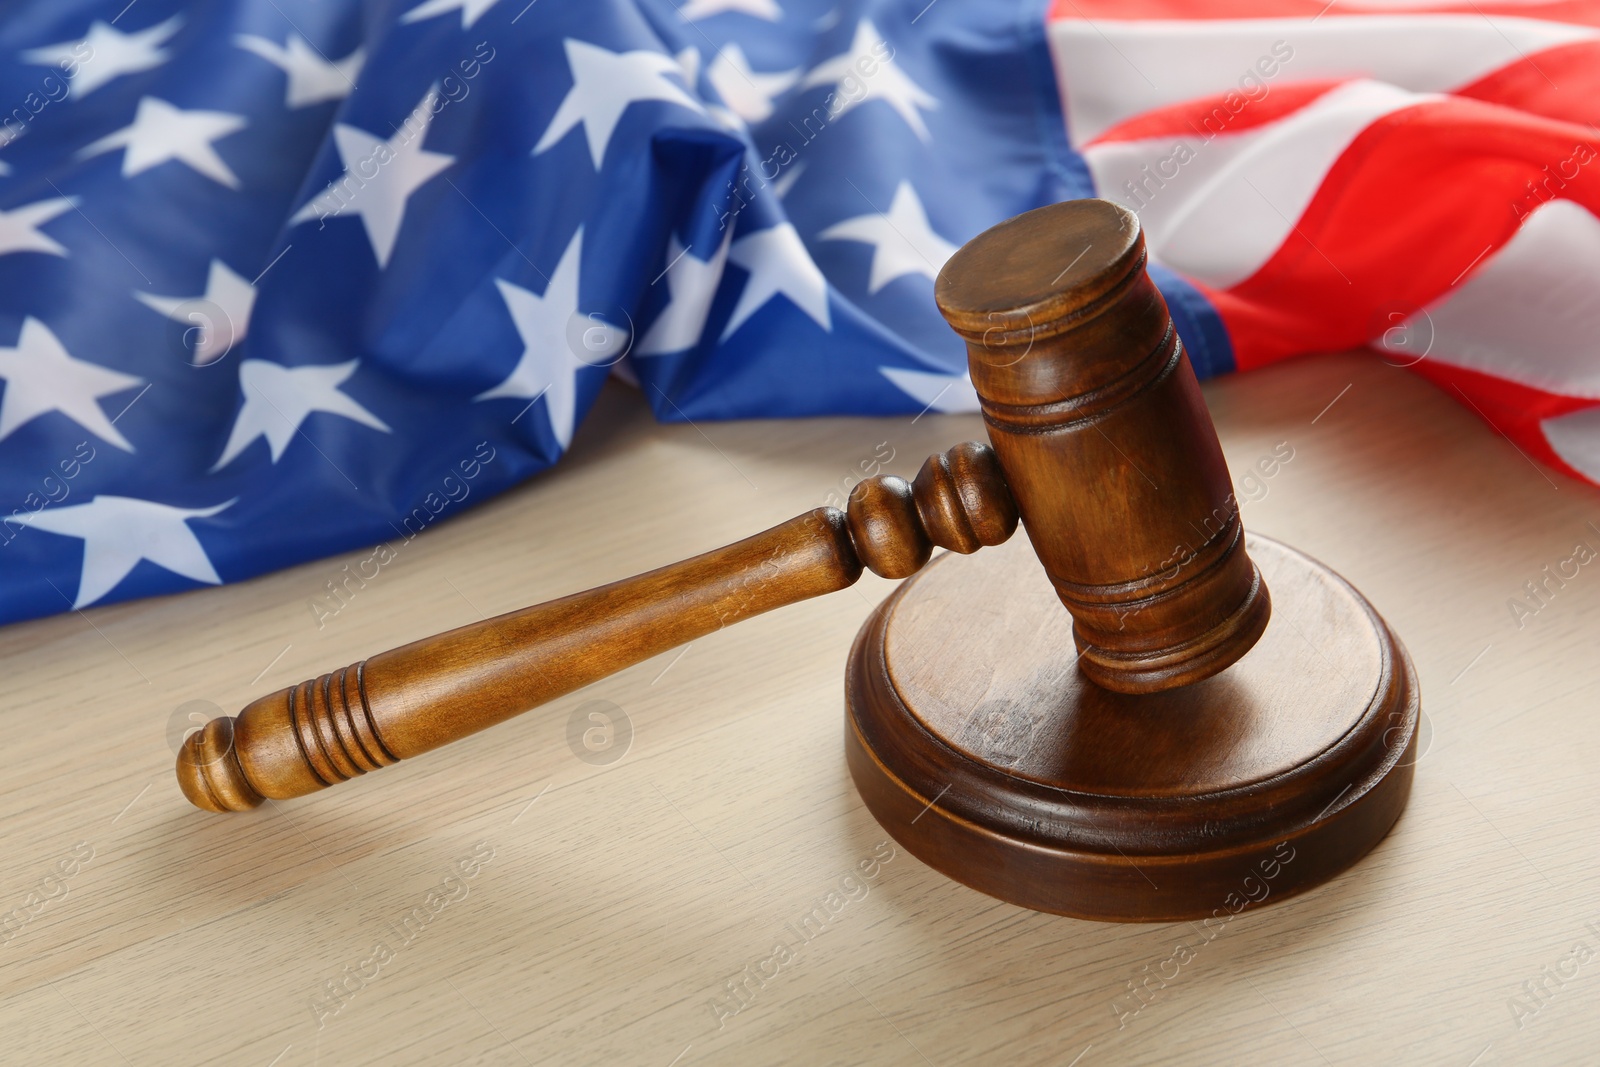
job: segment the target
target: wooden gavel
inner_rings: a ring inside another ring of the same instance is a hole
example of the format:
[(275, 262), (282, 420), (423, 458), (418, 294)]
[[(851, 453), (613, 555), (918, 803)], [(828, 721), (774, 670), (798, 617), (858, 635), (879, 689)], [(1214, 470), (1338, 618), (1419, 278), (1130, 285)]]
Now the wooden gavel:
[(1225, 462), (1196, 380), (1162, 297), (1147, 274), (1145, 244), (1136, 217), (1110, 202), (1089, 199), (1038, 210), (994, 228), (957, 253), (940, 274), (935, 293), (943, 315), (967, 342), (971, 371), (993, 447), (969, 442), (928, 458), (913, 482), (882, 475), (856, 485), (845, 511), (821, 507), (738, 543), (629, 579), (439, 634), (258, 699), (234, 719), (216, 718), (186, 740), (176, 762), (180, 786), (195, 806), (220, 813), (307, 794), (462, 738), (641, 661), (755, 615), (851, 585), (866, 567), (884, 578), (903, 579), (925, 566), (935, 546), (963, 554), (1006, 541), (1020, 517), (1053, 588), (1073, 618), (1080, 670), (1099, 686), (1130, 695), (1171, 689), (1213, 675), (1243, 656), (1263, 633), (1270, 611), (1266, 586), (1249, 558)]
[[(905, 582), (865, 621), (845, 666), (845, 759), (865, 806), (908, 851), (956, 880), (1022, 906), (1093, 919), (1226, 921), (1242, 909), (1302, 892), (1348, 868), (1387, 834), (1409, 797), (1420, 707), (1416, 673), (1402, 645), (1363, 596), (1327, 567), (1270, 538), (1244, 533), (1215, 431), (1163, 298), (1149, 277), (1138, 218), (1108, 201), (1080, 200), (1031, 211), (982, 233), (950, 258), (934, 285), (940, 311), (965, 342), (991, 445), (965, 443), (928, 459), (912, 483), (887, 475), (857, 485), (845, 511), (821, 507), (736, 544), (646, 574), (434, 636), (253, 701), (236, 719), (217, 718), (184, 741), (176, 766), (181, 789), (196, 806), (220, 813), (303, 795), (443, 745), (747, 617), (851, 585), (864, 569)], [(1020, 519), (1032, 543), (964, 557), (1008, 540)], [(1281, 598), (1271, 608), (1263, 569)]]

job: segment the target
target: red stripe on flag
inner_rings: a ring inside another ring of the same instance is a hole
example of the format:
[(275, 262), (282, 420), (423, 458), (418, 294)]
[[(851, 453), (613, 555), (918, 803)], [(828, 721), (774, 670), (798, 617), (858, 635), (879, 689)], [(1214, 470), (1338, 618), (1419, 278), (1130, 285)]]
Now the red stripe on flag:
[(1589, 476), (1570, 467), (1550, 445), (1540, 424), (1544, 420), (1599, 406), (1595, 401), (1556, 394), (1487, 374), (1423, 358), (1411, 368), (1436, 384), (1454, 399), (1463, 399), (1496, 430), (1509, 438), (1529, 456), (1586, 482)]
[[(1305, 352), (1340, 350), (1365, 344), (1402, 319), (1438, 300), (1507, 242), (1538, 201), (1528, 202), (1528, 184), (1544, 176), (1544, 166), (1566, 157), (1588, 129), (1472, 100), (1447, 97), (1389, 115), (1368, 126), (1337, 161), (1283, 247), (1253, 276), (1228, 290), (1203, 289), (1222, 317), (1233, 342), (1238, 368), (1246, 369)], [(1568, 397), (1431, 359), (1425, 359), (1414, 368), (1448, 389), (1457, 389), (1495, 426), (1532, 457), (1584, 479), (1553, 451), (1540, 426), (1542, 420), (1596, 406), (1593, 400)], [(1560, 194), (1600, 216), (1600, 160), (1565, 180)]]
[(1136, 141), (1164, 137), (1196, 137), (1208, 140), (1217, 134), (1241, 132), (1277, 121), (1304, 107), (1331, 90), (1345, 83), (1341, 78), (1285, 84), (1262, 85), (1261, 95), (1253, 97), (1234, 91), (1152, 110), (1112, 127), (1086, 143), (1085, 148), (1104, 143)]
[(1050, 20), (1157, 20), (1198, 21), (1279, 18), (1327, 18), (1441, 14), (1496, 15), (1596, 26), (1600, 26), (1600, 5), (1590, 0), (1569, 0), (1557, 3), (1483, 2), (1433, 3), (1427, 0), (1407, 4), (1401, 0), (1339, 0), (1333, 4), (1324, 0), (1054, 0), (1047, 16)]
[[(1589, 132), (1584, 128), (1470, 100), (1445, 97), (1377, 119), (1355, 139), (1331, 169), (1287, 240), (1253, 276), (1227, 290), (1205, 290), (1226, 323), (1241, 370), (1303, 352), (1338, 350), (1366, 343), (1392, 324), (1395, 311), (1408, 314), (1435, 301), (1511, 238), (1523, 216), (1542, 201), (1529, 199), (1529, 184), (1545, 178), (1543, 168), (1569, 157), (1574, 142)], [(1600, 216), (1600, 166), (1581, 167), (1561, 188), (1561, 194)]]
[(1512, 107), (1551, 118), (1586, 125), (1600, 122), (1600, 41), (1584, 41), (1549, 48), (1514, 62), (1468, 85), (1456, 89), (1455, 94)]

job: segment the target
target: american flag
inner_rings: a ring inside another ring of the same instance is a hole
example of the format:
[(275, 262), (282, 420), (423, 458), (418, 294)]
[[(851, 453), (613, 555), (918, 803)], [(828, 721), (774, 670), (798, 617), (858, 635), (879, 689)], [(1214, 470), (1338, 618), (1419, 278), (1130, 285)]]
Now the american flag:
[(341, 550), (397, 543), (558, 461), (609, 374), (631, 379), (664, 421), (974, 410), (962, 346), (933, 308), (932, 278), (957, 245), (1004, 218), (1059, 199), (1103, 195), (1140, 213), (1159, 283), (1201, 377), (1364, 343), (1455, 393), (1532, 458), (1600, 481), (1599, 222), (1600, 7), (1593, 3), (1234, 0), (482, 0), (13, 0), (0, 35), (0, 622), (228, 581)]

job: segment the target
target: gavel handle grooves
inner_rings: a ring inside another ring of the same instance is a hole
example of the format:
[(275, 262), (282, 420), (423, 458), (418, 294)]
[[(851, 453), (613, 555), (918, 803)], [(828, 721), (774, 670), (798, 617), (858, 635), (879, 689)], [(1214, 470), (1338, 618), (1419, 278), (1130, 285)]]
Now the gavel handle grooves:
[(623, 669), (748, 617), (853, 585), (865, 567), (886, 578), (904, 578), (924, 566), (936, 546), (964, 553), (1005, 541), (1016, 529), (1018, 512), (994, 454), (987, 445), (969, 442), (929, 458), (912, 484), (893, 476), (874, 477), (855, 486), (846, 512), (822, 507), (729, 546), (641, 575), (423, 639), (254, 701), (236, 718), (216, 718), (186, 740), (176, 761), (180, 787), (195, 806), (216, 812), (249, 810), (266, 798), (285, 799), (307, 794), (462, 738)]

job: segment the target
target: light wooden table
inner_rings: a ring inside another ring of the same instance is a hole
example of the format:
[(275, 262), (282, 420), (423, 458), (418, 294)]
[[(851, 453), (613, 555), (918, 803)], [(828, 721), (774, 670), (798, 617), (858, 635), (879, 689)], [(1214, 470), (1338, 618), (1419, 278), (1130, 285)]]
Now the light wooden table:
[[(0, 1063), (301, 1065), (314, 1063), (809, 1064), (1467, 1064), (1596, 1062), (1600, 1028), (1600, 748), (1600, 566), (1586, 566), (1518, 630), (1506, 602), (1582, 541), (1600, 550), (1600, 493), (1534, 467), (1474, 416), (1420, 380), (1365, 356), (1314, 359), (1206, 387), (1223, 443), (1236, 473), (1286, 441), (1295, 455), (1243, 509), (1246, 523), (1327, 561), (1363, 590), (1408, 644), (1420, 671), (1430, 736), (1409, 808), (1390, 837), (1356, 869), (1309, 895), (1238, 918), (1208, 944), (1188, 924), (1101, 925), (1027, 912), (952, 884), (888, 845), (855, 794), (842, 759), (842, 668), (851, 636), (891, 584), (879, 580), (721, 632), (465, 742), (311, 797), (228, 817), (193, 811), (175, 788), (168, 724), (176, 708), (198, 698), (233, 711), (251, 698), (409, 639), (679, 559), (820, 505), (863, 461), (893, 449), (889, 470), (911, 475), (927, 453), (982, 432), (973, 416), (657, 427), (627, 388), (610, 387), (568, 459), (553, 473), (425, 533), (319, 629), (309, 604), (358, 552), (229, 587), (64, 616), (0, 630), (5, 694), (0, 752), (0, 910)], [(608, 707), (632, 743), (596, 753), (569, 744), (569, 721)], [(1156, 973), (1145, 1007), (1134, 1015), (1128, 984)], [(803, 941), (794, 929), (820, 902), (828, 921)]]

